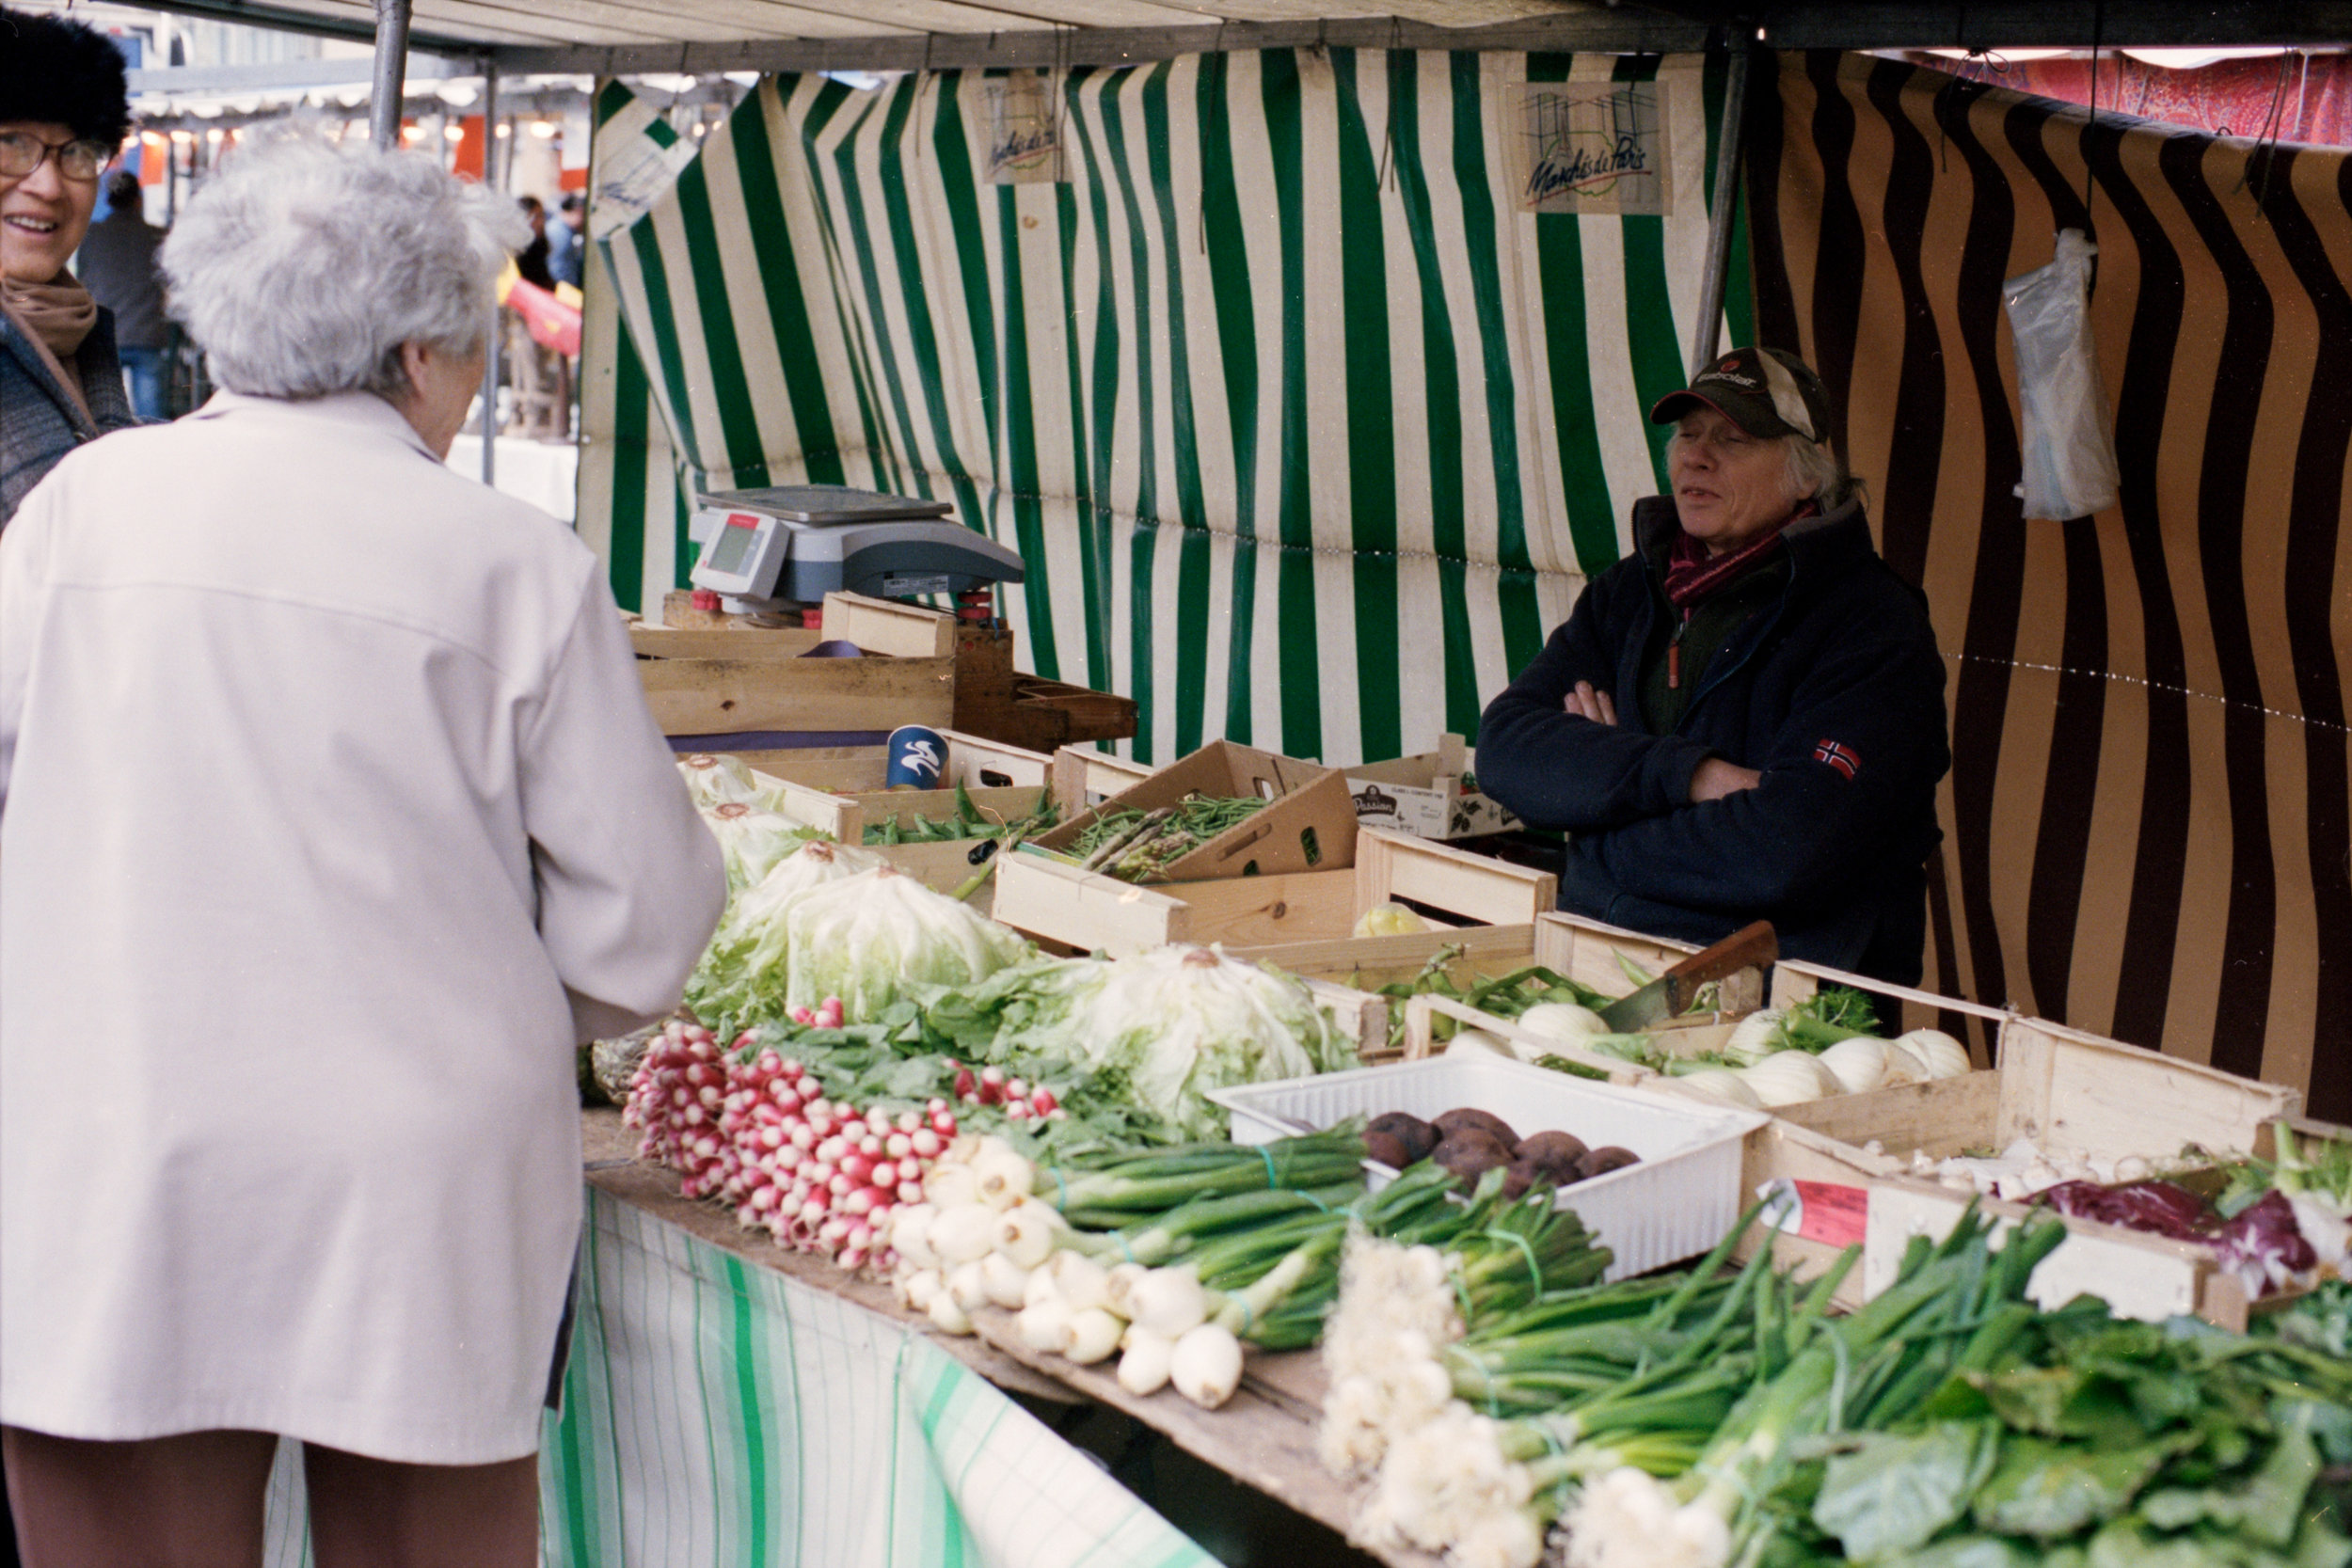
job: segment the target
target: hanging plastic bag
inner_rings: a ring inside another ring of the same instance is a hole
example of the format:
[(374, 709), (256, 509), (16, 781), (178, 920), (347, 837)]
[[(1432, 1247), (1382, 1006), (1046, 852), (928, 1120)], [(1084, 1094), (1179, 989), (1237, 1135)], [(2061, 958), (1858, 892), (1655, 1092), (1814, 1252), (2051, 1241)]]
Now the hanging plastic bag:
[(2110, 419), (2088, 317), (2090, 260), (2097, 250), (2081, 230), (2069, 229), (2058, 234), (2055, 258), (2048, 265), (2005, 281), (2002, 293), (2015, 341), (2023, 422), (2023, 483), (2016, 487), (2027, 518), (2066, 519), (2089, 515), (2116, 503), (2120, 476), (2109, 432)]

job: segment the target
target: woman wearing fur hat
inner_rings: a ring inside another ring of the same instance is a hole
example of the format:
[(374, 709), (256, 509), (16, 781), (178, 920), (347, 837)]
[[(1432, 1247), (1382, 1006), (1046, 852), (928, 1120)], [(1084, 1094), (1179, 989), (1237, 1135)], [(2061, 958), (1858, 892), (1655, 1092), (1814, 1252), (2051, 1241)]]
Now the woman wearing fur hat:
[(92, 218), (100, 176), (129, 127), (124, 61), (113, 44), (91, 27), (63, 18), (0, 9), (0, 527), (5, 527), (24, 497), (66, 452), (110, 431), (135, 425), (118, 361), (111, 317), (66, 269)]

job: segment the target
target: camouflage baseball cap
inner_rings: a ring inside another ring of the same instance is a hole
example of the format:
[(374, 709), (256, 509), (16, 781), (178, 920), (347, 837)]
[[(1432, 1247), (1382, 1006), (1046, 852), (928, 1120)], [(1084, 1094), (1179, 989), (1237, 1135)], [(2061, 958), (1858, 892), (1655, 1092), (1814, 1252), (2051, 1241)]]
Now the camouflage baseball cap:
[(1770, 439), (1795, 434), (1824, 444), (1829, 439), (1828, 399), (1820, 378), (1802, 359), (1782, 350), (1749, 346), (1736, 349), (1719, 357), (1683, 388), (1662, 397), (1650, 411), (1651, 422), (1673, 423), (1696, 404), (1717, 410), (1752, 436)]

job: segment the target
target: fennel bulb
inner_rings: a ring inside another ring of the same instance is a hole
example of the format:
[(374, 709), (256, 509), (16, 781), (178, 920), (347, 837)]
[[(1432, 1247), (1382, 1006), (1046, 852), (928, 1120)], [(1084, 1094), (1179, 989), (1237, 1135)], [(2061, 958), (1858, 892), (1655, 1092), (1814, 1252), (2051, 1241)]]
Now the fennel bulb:
[(1591, 1037), (1612, 1033), (1610, 1026), (1596, 1011), (1572, 1003), (1540, 1003), (1521, 1013), (1516, 1022), (1521, 1029), (1547, 1038), (1570, 1043), (1581, 1043)]
[(1739, 1072), (1765, 1108), (1821, 1099), (1844, 1092), (1839, 1080), (1819, 1058), (1804, 1051), (1778, 1051)]
[(1963, 1076), (1973, 1069), (1965, 1046), (1949, 1035), (1934, 1029), (1917, 1029), (1899, 1037), (1895, 1043), (1903, 1046), (1921, 1061), (1930, 1080)]

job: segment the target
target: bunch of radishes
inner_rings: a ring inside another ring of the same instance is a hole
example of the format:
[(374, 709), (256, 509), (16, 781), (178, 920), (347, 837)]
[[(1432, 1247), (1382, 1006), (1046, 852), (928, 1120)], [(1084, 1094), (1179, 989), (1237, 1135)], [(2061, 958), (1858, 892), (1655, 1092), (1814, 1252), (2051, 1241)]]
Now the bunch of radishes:
[(957, 1139), (929, 1169), (921, 1202), (897, 1209), (884, 1238), (896, 1259), (892, 1279), (901, 1302), (950, 1334), (971, 1334), (971, 1311), (988, 1305), (1017, 1313), (1014, 1327), (1027, 1348), (1089, 1366), (1120, 1352), (1116, 1376), (1123, 1388), (1139, 1398), (1172, 1382), (1184, 1396), (1207, 1409), (1223, 1404), (1238, 1386), (1244, 1354), (1232, 1328), (1212, 1315), (1212, 1299), (1189, 1265), (1152, 1268), (1127, 1260), (1109, 1267), (1070, 1243), (1076, 1239), (1059, 1211), (1032, 1194), (1036, 1168), (1002, 1138), (966, 1135)]
[(826, 1098), (821, 1085), (803, 1064), (758, 1045), (748, 1032), (723, 1052), (708, 1029), (674, 1020), (654, 1038), (635, 1075), (623, 1120), (644, 1131), (640, 1155), (680, 1171), (684, 1196), (714, 1196), (733, 1208), (739, 1224), (765, 1228), (782, 1244), (823, 1255), (854, 1272), (870, 1264), (886, 1273), (896, 1261), (882, 1243), (895, 1211), (922, 1197), (925, 1169), (957, 1134), (956, 1117), (944, 1099), (893, 1115), (879, 1108), (864, 1112)]
[(1009, 1120), (1020, 1121), (1037, 1117), (1059, 1119), (1065, 1115), (1052, 1090), (1041, 1085), (1033, 1086), (1019, 1077), (1009, 1077), (1001, 1068), (993, 1065), (975, 1069), (967, 1065), (958, 1064), (952, 1090), (957, 1101), (983, 1106), (1000, 1106)]

